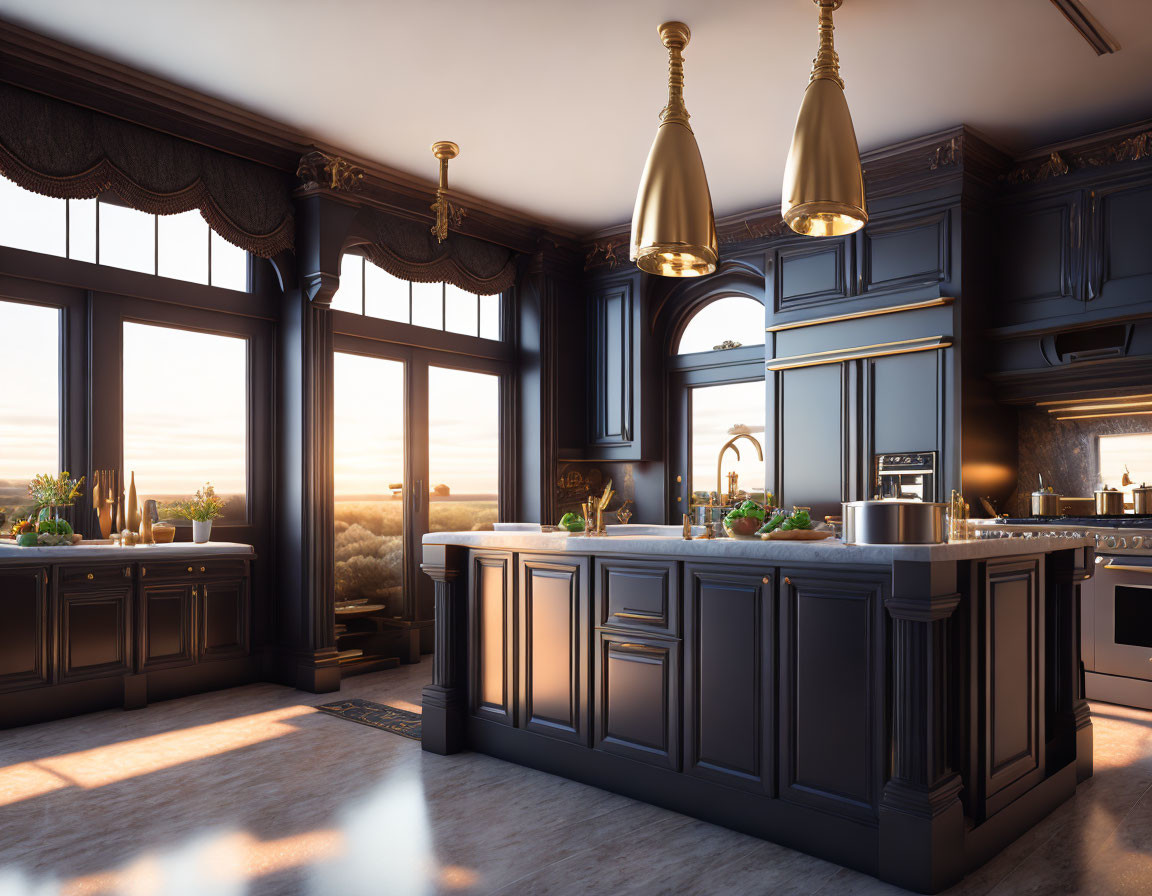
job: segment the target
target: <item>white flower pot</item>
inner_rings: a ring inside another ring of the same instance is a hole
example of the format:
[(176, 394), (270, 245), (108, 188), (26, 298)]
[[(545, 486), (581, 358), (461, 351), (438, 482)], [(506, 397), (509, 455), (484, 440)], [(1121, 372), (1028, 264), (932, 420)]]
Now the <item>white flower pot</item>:
[(192, 520), (193, 534), (193, 541), (197, 544), (203, 544), (208, 542), (210, 538), (212, 525), (212, 520), (200, 521)]

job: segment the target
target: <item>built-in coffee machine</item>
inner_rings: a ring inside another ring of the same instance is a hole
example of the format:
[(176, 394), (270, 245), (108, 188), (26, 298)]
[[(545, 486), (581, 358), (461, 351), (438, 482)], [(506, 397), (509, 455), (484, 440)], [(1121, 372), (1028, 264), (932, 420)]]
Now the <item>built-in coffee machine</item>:
[(934, 451), (876, 454), (875, 462), (874, 498), (878, 500), (893, 499), (914, 500), (931, 502), (936, 500), (935, 482), (938, 453)]

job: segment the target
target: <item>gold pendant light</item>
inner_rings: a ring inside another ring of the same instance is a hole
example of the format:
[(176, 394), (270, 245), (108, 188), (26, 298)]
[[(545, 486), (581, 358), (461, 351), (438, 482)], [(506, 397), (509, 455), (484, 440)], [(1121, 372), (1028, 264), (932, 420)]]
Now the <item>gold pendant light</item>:
[(782, 218), (796, 233), (813, 236), (834, 236), (852, 233), (867, 223), (863, 178), (856, 138), (839, 71), (839, 61), (833, 45), (833, 12), (843, 0), (813, 0), (818, 7), (820, 44), (808, 86), (803, 97), (785, 170), (782, 197)]
[(660, 26), (659, 34), (670, 55), (668, 104), (660, 114), (660, 124), (649, 154), (638, 191), (632, 224), (630, 256), (640, 269), (651, 274), (678, 277), (708, 275), (716, 269), (718, 254), (714, 214), (702, 160), (683, 100), (683, 49), (690, 40), (690, 29), (681, 22), (667, 22)]

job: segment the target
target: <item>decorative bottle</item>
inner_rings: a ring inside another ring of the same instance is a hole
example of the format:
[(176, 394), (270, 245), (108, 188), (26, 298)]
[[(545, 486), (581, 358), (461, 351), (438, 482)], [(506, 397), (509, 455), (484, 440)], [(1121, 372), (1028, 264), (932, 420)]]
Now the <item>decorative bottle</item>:
[(126, 527), (134, 532), (140, 531), (141, 526), (141, 517), (134, 480), (134, 471), (132, 471), (130, 478), (130, 483), (128, 497)]

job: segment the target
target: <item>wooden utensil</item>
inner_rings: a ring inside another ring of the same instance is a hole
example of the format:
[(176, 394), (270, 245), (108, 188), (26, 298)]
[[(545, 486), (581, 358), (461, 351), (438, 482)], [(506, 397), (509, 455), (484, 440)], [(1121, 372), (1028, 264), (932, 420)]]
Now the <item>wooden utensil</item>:
[(781, 540), (812, 541), (823, 540), (832, 537), (834, 533), (829, 530), (820, 530), (812, 529), (808, 530), (796, 529), (784, 531), (777, 530), (761, 535), (762, 540)]

